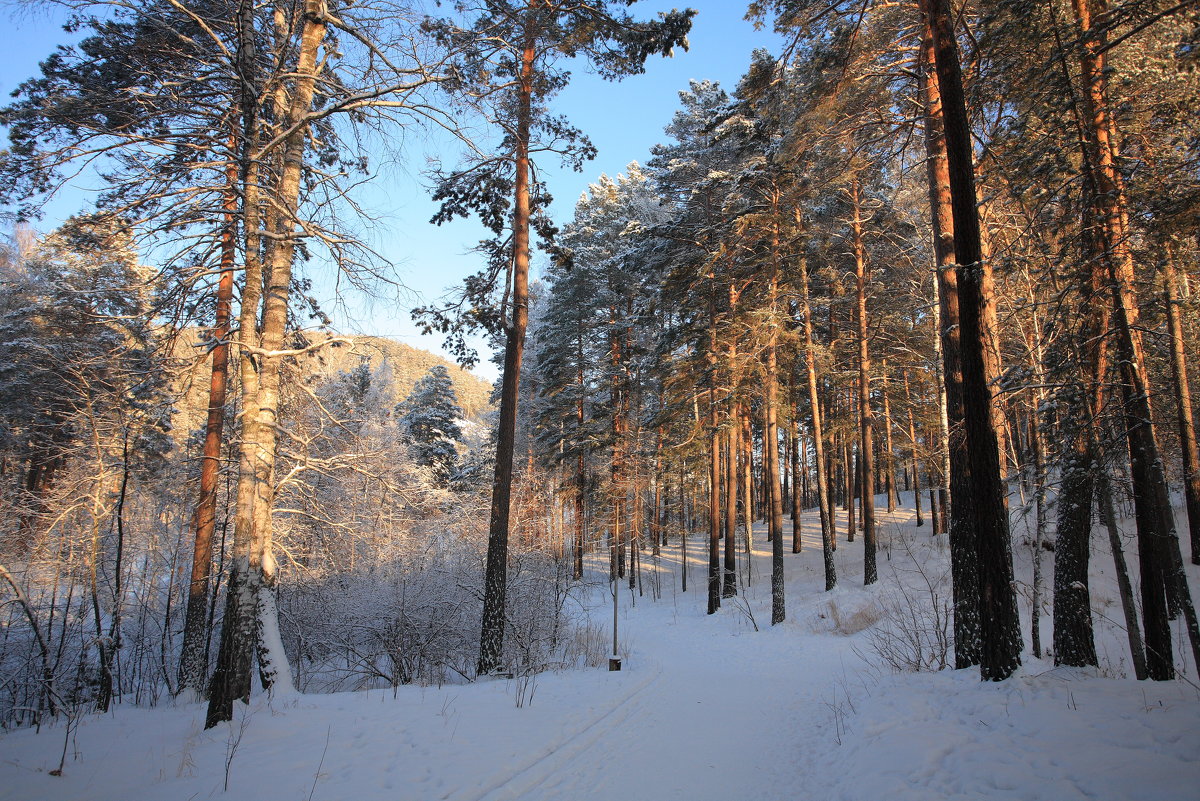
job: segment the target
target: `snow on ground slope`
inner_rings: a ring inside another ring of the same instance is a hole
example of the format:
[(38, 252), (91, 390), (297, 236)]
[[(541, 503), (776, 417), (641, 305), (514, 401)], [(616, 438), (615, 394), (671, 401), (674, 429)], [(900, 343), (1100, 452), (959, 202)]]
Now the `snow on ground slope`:
[[(60, 725), (0, 736), (0, 799), (19, 801), (176, 801), (221, 798), (291, 801), (469, 799), (721, 799), (727, 801), (758, 799), (1196, 799), (1200, 782), (1200, 691), (1186, 681), (1141, 684), (1124, 678), (1120, 631), (1104, 619), (1098, 619), (1098, 649), (1107, 656), (1100, 672), (1064, 671), (1027, 653), (1021, 673), (1002, 684), (981, 684), (975, 671), (896, 674), (878, 662), (870, 637), (889, 623), (878, 610), (895, 602), (900, 581), (927, 607), (932, 603), (925, 578), (945, 600), (945, 549), (903, 511), (882, 518), (879, 587), (861, 588), (861, 543), (841, 543), (837, 555), (841, 587), (824, 594), (815, 518), (806, 517), (805, 552), (788, 556), (788, 621), (770, 628), (769, 545), (759, 533), (751, 585), (713, 617), (703, 614), (703, 555), (694, 541), (687, 594), (681, 591), (676, 547), (668, 548), (658, 566), (662, 599), (651, 599), (652, 560), (646, 556), (645, 596), (620, 592), (624, 671), (598, 669), (542, 674), (530, 682), (490, 680), (471, 685), (296, 697), (275, 705), (260, 696), (230, 724), (203, 732), (203, 708), (121, 709), (112, 715), (84, 717), (73, 733)], [(1094, 556), (1095, 594), (1115, 598), (1107, 552)], [(1028, 580), (1030, 551), (1017, 546), (1018, 580)], [(597, 591), (594, 621), (606, 624), (609, 596)], [(50, 777), (66, 745), (65, 775)], [(1028, 605), (1021, 621), (1028, 640)]]

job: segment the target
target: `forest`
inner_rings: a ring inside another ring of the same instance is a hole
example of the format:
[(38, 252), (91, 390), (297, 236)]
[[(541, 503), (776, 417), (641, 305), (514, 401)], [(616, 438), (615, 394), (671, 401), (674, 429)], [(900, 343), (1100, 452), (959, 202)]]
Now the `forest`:
[[(595, 179), (566, 218), (555, 219), (545, 171), (551, 163), (587, 174), (598, 149), (555, 100), (583, 72), (603, 78), (617, 116), (624, 88), (683, 51), (706, 9), (669, 9), (657, 0), (121, 0), (60, 0), (74, 41), (51, 50), (0, 109), (0, 211), (9, 232), (0, 244), (0, 755), (0, 774), (17, 798), (370, 797), (441, 798), (671, 798), (857, 797), (1188, 798), (1200, 776), (1200, 628), (1189, 583), (1200, 580), (1200, 456), (1190, 384), (1200, 352), (1200, 4), (1192, 0), (756, 0), (741, 10), (764, 37), (732, 87), (699, 76), (685, 87), (649, 158)], [(391, 160), (406, 161), (437, 208), (429, 224), (477, 226), (472, 275), (406, 311), (447, 359), (383, 337), (339, 331), (313, 280), (377, 298), (397, 280), (361, 198)], [(42, 211), (83, 172), (103, 186), (46, 233)], [(708, 749), (740, 767), (705, 780)], [(137, 743), (127, 755), (99, 757), (106, 737)], [(445, 146), (418, 164), (414, 136)], [(352, 718), (364, 721), (360, 740), (337, 739)], [(494, 386), (468, 371), (491, 359)]]

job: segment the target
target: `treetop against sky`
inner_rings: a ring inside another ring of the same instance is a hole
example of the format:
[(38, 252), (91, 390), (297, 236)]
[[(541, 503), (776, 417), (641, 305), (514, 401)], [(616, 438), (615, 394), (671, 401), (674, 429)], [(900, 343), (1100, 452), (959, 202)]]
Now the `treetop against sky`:
[[(677, 50), (673, 58), (648, 61), (645, 73), (617, 83), (606, 81), (579, 65), (569, 86), (552, 101), (552, 107), (587, 134), (598, 149), (598, 156), (578, 173), (559, 165), (555, 157), (543, 157), (537, 168), (554, 198), (552, 215), (560, 225), (570, 219), (577, 198), (602, 174), (620, 174), (631, 161), (646, 162), (651, 146), (664, 140), (663, 130), (678, 106), (678, 94), (693, 80), (712, 79), (731, 91), (748, 66), (753, 49), (777, 50), (781, 39), (766, 27), (758, 31), (744, 17), (747, 5), (739, 0), (694, 0), (680, 4), (698, 10), (689, 37), (690, 51)], [(359, 199), (374, 217), (362, 222), (364, 238), (396, 266), (399, 277), (408, 291), (384, 289), (378, 298), (366, 298), (352, 291), (335, 303), (337, 288), (327, 280), (333, 273), (315, 264), (310, 271), (316, 290), (339, 330), (389, 336), (418, 347), (441, 352), (440, 337), (422, 336), (410, 320), (408, 309), (436, 299), (479, 268), (482, 258), (469, 249), (487, 233), (475, 221), (458, 221), (438, 227), (427, 222), (436, 210), (422, 175), (428, 159), (435, 158), (452, 165), (459, 154), (452, 142), (408, 137), (403, 161), (380, 156), (375, 165), (376, 176), (360, 190)], [(58, 45), (79, 39), (62, 29), (67, 16), (64, 8), (20, 6), (6, 8), (9, 35), (0, 55), (0, 91), (9, 96), (21, 82), (37, 74), (38, 64)], [(38, 230), (50, 230), (73, 213), (88, 207), (100, 181), (93, 173), (84, 173), (47, 205)], [(642, 13), (668, 10), (674, 3), (646, 3)], [(496, 369), (485, 358), (476, 371), (493, 378)]]

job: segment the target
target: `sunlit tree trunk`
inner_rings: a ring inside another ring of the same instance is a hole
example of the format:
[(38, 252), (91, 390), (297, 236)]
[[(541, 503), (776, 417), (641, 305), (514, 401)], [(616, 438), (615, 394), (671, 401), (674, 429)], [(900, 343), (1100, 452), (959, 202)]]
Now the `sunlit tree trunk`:
[(1190, 392), (1183, 327), (1179, 312), (1180, 304), (1177, 273), (1174, 262), (1174, 254), (1169, 252), (1164, 263), (1164, 302), (1167, 310), (1168, 332), (1171, 343), (1171, 361), (1177, 411), (1177, 420), (1183, 460), (1185, 502), (1190, 535), (1191, 562), (1200, 565), (1200, 450), (1198, 446)]
[[(262, 684), (276, 694), (293, 691), (292, 680), (279, 633), (275, 596), (276, 571), (273, 550), (271, 513), (274, 499), (274, 478), (280, 393), (280, 371), (297, 234), (296, 218), (308, 128), (307, 118), (313, 103), (317, 70), (317, 55), (325, 40), (328, 9), (322, 0), (306, 0), (292, 87), (285, 113), (280, 172), (271, 197), (273, 212), (265, 270), (257, 255), (261, 241), (258, 184), (264, 174), (260, 166), (263, 154), (258, 154), (243, 171), (247, 176), (243, 201), (246, 237), (246, 272), (239, 323), (239, 340), (243, 406), (242, 437), (235, 523), (235, 543), (217, 672), (213, 677), (206, 726), (232, 719), (232, 700), (249, 700), (251, 652), (256, 646)], [(245, 42), (252, 36), (252, 10), (247, 10), (240, 35)], [(245, 136), (248, 144), (260, 141), (253, 127)]]
[(1096, 207), (1112, 291), (1115, 353), (1120, 372), (1126, 430), (1129, 449), (1141, 572), (1141, 590), (1148, 674), (1154, 681), (1174, 678), (1174, 670), (1166, 598), (1169, 588), (1176, 591), (1188, 614), (1194, 649), (1197, 645), (1196, 627), (1180, 559), (1173, 558), (1178, 546), (1167, 487), (1150, 408), (1151, 390), (1145, 372), (1145, 361), (1138, 323), (1138, 306), (1134, 288), (1134, 270), (1123, 184), (1116, 162), (1115, 127), (1107, 104), (1103, 20), (1093, 18), (1093, 8), (1101, 19), (1106, 12), (1105, 3), (1073, 0), (1072, 5), (1081, 39), (1079, 58), (1083, 88), (1083, 121), (1093, 182), (1096, 190)]
[(530, 254), (530, 223), (531, 219), (529, 146), (531, 133), (535, 48), (533, 24), (531, 20), (527, 26), (517, 82), (514, 158), (515, 164), (510, 313), (507, 323), (497, 437), (496, 462), (493, 484), (484, 590), (484, 603), (477, 673), (486, 675), (500, 667), (503, 659), (506, 618), (507, 561), (514, 450), (520, 374), (528, 317), (528, 285)]
[(193, 552), (179, 673), (178, 694), (184, 702), (198, 700), (203, 691), (206, 677), (208, 645), (207, 614), (212, 557), (212, 540), (216, 522), (218, 481), (228, 382), (228, 359), (234, 272), (237, 200), (238, 163), (232, 156), (237, 140), (230, 138), (231, 156), (227, 166), (224, 205), (224, 226), (221, 236), (220, 276), (217, 289), (215, 322), (211, 334), (213, 341), (208, 407), (202, 456), (199, 497), (193, 520)]
[(877, 581), (875, 516), (874, 505), (874, 418), (870, 397), (870, 372), (871, 366), (868, 344), (867, 292), (868, 268), (863, 236), (861, 188), (856, 178), (851, 186), (852, 214), (851, 228), (856, 284), (856, 315), (858, 342), (858, 397), (860, 432), (859, 460), (861, 488), (864, 553), (864, 585), (870, 585)]

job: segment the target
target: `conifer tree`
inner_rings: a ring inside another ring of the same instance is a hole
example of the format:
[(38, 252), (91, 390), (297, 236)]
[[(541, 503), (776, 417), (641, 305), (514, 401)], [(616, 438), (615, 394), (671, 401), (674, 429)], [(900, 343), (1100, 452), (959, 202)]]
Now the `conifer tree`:
[(436, 365), (418, 381), (409, 395), (397, 408), (397, 424), (412, 446), (418, 463), (430, 467), (439, 482), (444, 484), (452, 475), (457, 459), (456, 443), (462, 443), (463, 435), (457, 421), (463, 417), (447, 369), (442, 365)]
[(532, 152), (555, 149), (577, 167), (595, 151), (588, 140), (567, 122), (550, 114), (546, 102), (569, 81), (569, 73), (559, 65), (564, 58), (585, 58), (608, 80), (642, 72), (650, 55), (669, 55), (675, 46), (685, 46), (693, 11), (663, 13), (654, 21), (639, 21), (622, 9), (633, 3), (604, 0), (584, 6), (563, 0), (503, 0), (499, 2), (460, 3), (456, 19), (428, 19), (425, 27), (459, 55), (457, 96), (472, 103), (481, 98), (483, 115), (501, 132), (494, 151), (457, 170), (443, 173), (434, 197), (442, 203), (436, 223), (476, 212), (496, 238), (480, 245), (488, 260), (488, 268), (466, 280), (461, 303), (449, 309), (417, 309), (413, 314), (430, 328), (451, 335), (448, 344), (467, 363), (475, 358), (465, 343), (465, 332), (482, 328), (505, 339), (495, 475), (493, 485), (478, 673), (489, 673), (502, 664), (505, 629), (508, 537), (519, 384), (529, 310), (529, 269), (532, 227), (545, 242), (553, 235), (553, 227), (541, 212), (549, 199), (531, 176)]

